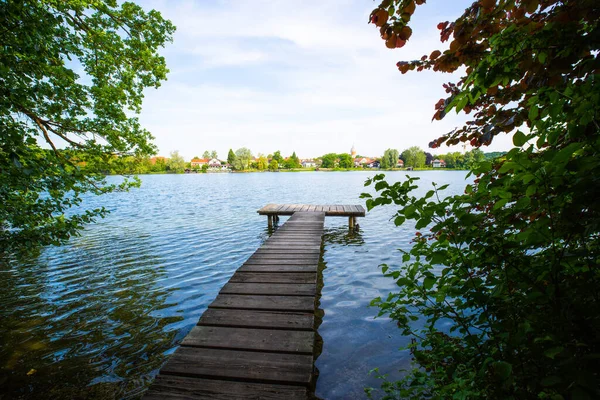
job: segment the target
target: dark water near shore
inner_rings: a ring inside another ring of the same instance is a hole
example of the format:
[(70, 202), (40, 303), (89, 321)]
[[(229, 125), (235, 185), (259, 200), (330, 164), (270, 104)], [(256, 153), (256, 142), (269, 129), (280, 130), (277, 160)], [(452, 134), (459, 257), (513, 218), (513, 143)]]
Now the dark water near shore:
[[(45, 249), (39, 258), (22, 264), (0, 265), (0, 399), (138, 398), (156, 373), (236, 269), (267, 238), (266, 217), (257, 216), (256, 210), (268, 203), (365, 204), (358, 196), (365, 190), (363, 183), (373, 172), (327, 173), (283, 173), (164, 175), (143, 176), (141, 189), (89, 199), (88, 206), (104, 206), (113, 212), (64, 246)], [(349, 236), (346, 218), (327, 217), (321, 307), (325, 314), (319, 332), (323, 340), (323, 350), (316, 362), (320, 375), (317, 384), (317, 396), (328, 399), (364, 398), (363, 387), (380, 385), (368, 372), (377, 366), (392, 378), (400, 376), (399, 370), (409, 365), (409, 354), (397, 350), (408, 342), (389, 319), (373, 319), (378, 310), (367, 306), (374, 297), (387, 295), (396, 285), (382, 276), (378, 264), (400, 265), (402, 255), (395, 249), (408, 247), (415, 231), (408, 227), (396, 228), (390, 220), (394, 207), (375, 209), (359, 220), (360, 232)], [(421, 178), (421, 191), (430, 190), (431, 182), (451, 184), (448, 193), (462, 192), (466, 183), (463, 171), (409, 172)], [(387, 173), (389, 180), (403, 180), (406, 172)]]

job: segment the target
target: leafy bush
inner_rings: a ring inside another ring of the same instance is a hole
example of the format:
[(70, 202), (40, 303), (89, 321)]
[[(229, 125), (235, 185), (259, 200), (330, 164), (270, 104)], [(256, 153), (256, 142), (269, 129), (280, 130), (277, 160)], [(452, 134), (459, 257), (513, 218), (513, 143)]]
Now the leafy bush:
[[(482, 162), (471, 171), (478, 177), (462, 195), (443, 197), (444, 187), (434, 187), (421, 199), (410, 194), (417, 186), (417, 177), (389, 185), (380, 174), (365, 183), (376, 187), (377, 198), (365, 193), (368, 208), (390, 204), (399, 206), (395, 219), (396, 226), (413, 220), (417, 230), (412, 248), (403, 255), (403, 265), (396, 270), (383, 265), (383, 273), (397, 282), (400, 291), (372, 302), (396, 321), (403, 333), (414, 338), (409, 347), (416, 367), (402, 381), (383, 384), (388, 398), (600, 398), (600, 272), (598, 268), (600, 231), (599, 136), (600, 87), (599, 83), (600, 9), (595, 1), (579, 0), (551, 1), (481, 1), (472, 4), (457, 21), (438, 24), (443, 42), (453, 36), (449, 51), (436, 51), (418, 61), (397, 63), (400, 71), (431, 69), (448, 73), (466, 66), (466, 75), (457, 83), (444, 85), (450, 97), (439, 101), (434, 119), (440, 119), (453, 109), (473, 114), (473, 121), (429, 143), (431, 147), (468, 141), (475, 147), (487, 145), (500, 133), (513, 133), (514, 148), (501, 158)], [(416, 5), (425, 1), (400, 0), (384, 2), (372, 13), (372, 21), (378, 25), (388, 47), (392, 33), (397, 47), (410, 37), (408, 23)]]

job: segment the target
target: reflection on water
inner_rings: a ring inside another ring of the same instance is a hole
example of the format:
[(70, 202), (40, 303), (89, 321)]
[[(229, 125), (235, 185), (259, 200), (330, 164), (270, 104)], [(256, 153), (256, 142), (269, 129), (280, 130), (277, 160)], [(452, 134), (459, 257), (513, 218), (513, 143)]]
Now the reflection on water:
[(168, 326), (183, 319), (175, 313), (165, 316), (162, 310), (175, 305), (168, 300), (169, 293), (176, 289), (162, 287), (156, 283), (165, 274), (161, 261), (144, 242), (144, 236), (132, 238), (115, 234), (105, 238), (114, 245), (109, 253), (87, 241), (81, 241), (64, 253), (58, 252), (51, 258), (42, 258), (10, 268), (4, 265), (0, 282), (1, 325), (0, 330), (0, 341), (3, 345), (0, 350), (2, 391), (8, 395), (41, 398), (111, 397), (123, 397), (140, 391), (146, 381), (152, 378), (154, 369), (165, 360), (166, 354), (174, 345), (178, 331)]
[[(143, 392), (166, 358), (189, 331), (235, 270), (269, 235), (266, 219), (255, 212), (266, 203), (364, 204), (359, 198), (365, 179), (374, 173), (359, 173), (237, 174), (209, 174), (144, 176), (142, 188), (129, 192), (88, 199), (87, 207), (106, 205), (112, 212), (109, 217), (91, 226), (66, 246), (46, 249), (37, 258), (19, 262), (12, 260), (0, 264), (0, 398), (62, 399), (81, 398), (136, 398)], [(346, 218), (327, 218), (323, 257), (319, 271), (323, 286), (320, 300), (322, 351), (315, 364), (321, 373), (316, 386), (317, 396), (328, 399), (364, 398), (363, 387), (379, 385), (367, 372), (377, 366), (393, 378), (409, 361), (408, 354), (396, 350), (407, 342), (390, 320), (372, 318), (378, 311), (367, 306), (372, 299), (394, 290), (394, 283), (380, 276), (379, 264), (400, 265), (401, 255), (395, 249), (408, 247), (413, 231), (409, 228), (397, 229), (389, 221), (395, 209), (377, 209), (360, 219), (360, 231), (349, 232)], [(458, 192), (464, 188), (464, 172), (412, 172), (423, 177), (426, 191), (430, 182), (449, 183)], [(390, 179), (402, 180), (405, 173), (391, 173)]]

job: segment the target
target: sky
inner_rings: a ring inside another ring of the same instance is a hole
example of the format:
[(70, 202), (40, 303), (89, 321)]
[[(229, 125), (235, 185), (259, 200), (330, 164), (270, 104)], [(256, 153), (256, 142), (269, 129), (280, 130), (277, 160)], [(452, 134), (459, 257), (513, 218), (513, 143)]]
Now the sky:
[[(463, 123), (466, 118), (453, 112), (440, 121), (431, 121), (435, 103), (445, 95), (442, 83), (458, 80), (459, 76), (428, 71), (403, 75), (397, 70), (396, 61), (416, 59), (436, 49), (445, 50), (449, 44), (439, 42), (438, 22), (456, 19), (473, 0), (429, 0), (417, 9), (412, 21), (413, 35), (404, 48), (389, 50), (379, 36), (378, 28), (368, 22), (370, 12), (380, 3), (370, 0), (138, 0), (144, 8), (158, 10), (178, 27), (173, 40), (160, 53), (165, 56), (170, 73), (160, 89), (147, 89), (140, 119), (144, 127), (151, 131), (162, 157), (176, 150), (186, 159), (201, 155), (206, 150), (216, 150), (220, 158), (225, 159), (229, 149), (248, 148), (255, 154), (270, 154), (279, 149), (285, 157), (295, 151), (300, 158), (310, 158), (333, 152), (349, 152), (352, 145), (362, 156), (381, 156), (386, 148), (402, 150), (412, 146), (418, 146), (435, 154), (464, 150), (462, 146), (432, 150), (427, 148), (429, 142)], [(485, 151), (507, 150), (512, 140), (507, 136), (497, 138)]]

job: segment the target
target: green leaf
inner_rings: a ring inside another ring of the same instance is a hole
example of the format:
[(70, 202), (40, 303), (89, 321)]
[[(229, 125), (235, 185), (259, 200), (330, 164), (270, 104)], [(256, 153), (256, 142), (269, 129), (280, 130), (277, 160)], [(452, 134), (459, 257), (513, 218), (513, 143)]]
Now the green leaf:
[(503, 207), (508, 203), (509, 199), (508, 198), (505, 198), (498, 200), (495, 204), (493, 208), (495, 210), (499, 209)]
[(538, 109), (537, 105), (533, 105), (530, 109), (529, 112), (528, 117), (530, 121), (534, 121), (538, 117), (539, 113), (539, 109)]
[(493, 364), (494, 374), (495, 372), (496, 377), (503, 381), (508, 379), (512, 372), (512, 365), (507, 362), (501, 361)]
[(425, 290), (428, 290), (432, 288), (436, 281), (437, 280), (433, 277), (429, 276), (425, 278), (423, 282), (423, 286)]
[(556, 376), (550, 376), (543, 378), (540, 383), (542, 384), (541, 385), (546, 387), (551, 386), (553, 386), (562, 382), (562, 380), (560, 377)]
[(537, 192), (537, 185), (531, 185), (527, 187), (526, 192), (526, 196), (530, 197)]
[(514, 162), (505, 161), (499, 170), (498, 172), (501, 173), (505, 173), (509, 171), (514, 169), (518, 165)]
[(545, 352), (544, 350), (544, 355), (549, 358), (553, 359), (560, 353), (564, 350), (564, 348), (560, 346), (558, 346), (546, 350)]
[(527, 141), (528, 139), (526, 135), (522, 132), (521, 131), (517, 131), (513, 136), (513, 143), (515, 146), (520, 147), (524, 145)]

